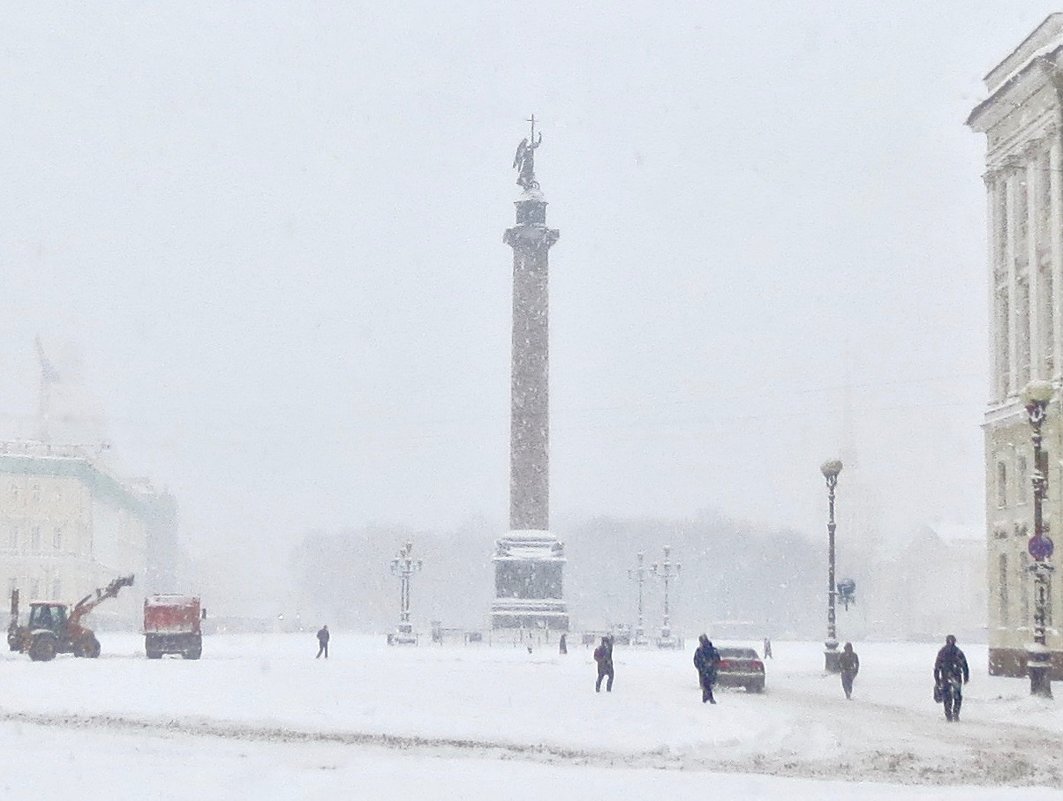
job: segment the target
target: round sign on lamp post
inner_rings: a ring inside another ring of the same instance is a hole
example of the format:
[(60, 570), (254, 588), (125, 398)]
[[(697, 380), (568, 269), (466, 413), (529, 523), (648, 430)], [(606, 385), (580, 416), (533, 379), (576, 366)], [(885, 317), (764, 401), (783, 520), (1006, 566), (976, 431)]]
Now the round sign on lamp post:
[(1036, 535), (1030, 538), (1028, 545), (1028, 551), (1031, 557), (1038, 561), (1042, 561), (1051, 557), (1054, 551), (1054, 545), (1052, 541), (1049, 537), (1042, 535)]

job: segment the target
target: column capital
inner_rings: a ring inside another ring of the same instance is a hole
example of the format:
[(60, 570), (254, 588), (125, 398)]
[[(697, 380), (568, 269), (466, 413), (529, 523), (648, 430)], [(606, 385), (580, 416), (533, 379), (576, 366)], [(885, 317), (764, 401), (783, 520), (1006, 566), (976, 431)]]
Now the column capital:
[(542, 225), (530, 224), (522, 224), (506, 230), (502, 241), (515, 249), (526, 250), (533, 250), (549, 249), (559, 240), (559, 230), (548, 228)]
[(1026, 167), (1026, 161), (1017, 154), (1011, 154), (1003, 158), (999, 168), (1001, 172), (1008, 174), (1013, 174)]

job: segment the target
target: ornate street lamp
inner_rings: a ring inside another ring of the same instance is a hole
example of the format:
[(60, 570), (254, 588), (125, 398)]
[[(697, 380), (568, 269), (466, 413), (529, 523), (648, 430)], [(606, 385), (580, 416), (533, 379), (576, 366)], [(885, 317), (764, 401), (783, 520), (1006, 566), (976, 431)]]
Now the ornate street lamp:
[(827, 637), (825, 643), (825, 669), (832, 673), (840, 672), (838, 645), (836, 629), (835, 596), (836, 592), (835, 577), (835, 490), (839, 474), (842, 469), (842, 462), (838, 460), (828, 460), (821, 465), (821, 471), (826, 480), (829, 507), (828, 528), (828, 596), (827, 619)]
[(672, 634), (670, 626), (669, 601), (669, 585), (670, 581), (678, 578), (681, 568), (681, 564), (671, 562), (669, 558), (670, 546), (664, 546), (664, 560), (660, 563), (653, 563), (650, 568), (653, 575), (663, 580), (664, 588), (664, 611), (663, 622), (657, 644), (659, 648), (673, 648), (678, 647), (678, 641)]
[(408, 541), (400, 550), (397, 556), (390, 561), (391, 572), (400, 578), (401, 591), (400, 610), (400, 621), (396, 632), (388, 638), (389, 644), (416, 644), (416, 638), (410, 620), (410, 584), (413, 573), (421, 570), (423, 565), (421, 560), (411, 558), (412, 542)]
[(1054, 393), (1054, 388), (1050, 381), (1030, 381), (1024, 389), (1022, 395), (1032, 432), (1034, 467), (1032, 472), (1033, 506), (1033, 535), (1028, 543), (1028, 551), (1033, 561), (1028, 567), (1034, 578), (1034, 598), (1033, 643), (1027, 647), (1027, 663), (1031, 694), (1051, 699), (1051, 653), (1047, 647), (1045, 629), (1049, 597), (1048, 579), (1055, 567), (1048, 561), (1053, 551), (1053, 543), (1045, 533), (1046, 527), (1043, 517), (1043, 505), (1047, 495), (1047, 467), (1042, 445), (1042, 425), (1046, 416), (1046, 408)]
[(643, 645), (646, 643), (644, 627), (643, 600), (643, 585), (646, 579), (647, 571), (644, 565), (644, 552), (637, 552), (637, 567), (628, 570), (629, 579), (636, 581), (638, 590), (637, 623), (631, 645)]

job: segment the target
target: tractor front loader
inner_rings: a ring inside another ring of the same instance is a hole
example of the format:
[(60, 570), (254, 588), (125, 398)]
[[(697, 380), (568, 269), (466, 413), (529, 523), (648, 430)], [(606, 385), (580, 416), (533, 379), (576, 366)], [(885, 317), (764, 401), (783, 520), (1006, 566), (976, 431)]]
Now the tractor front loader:
[(35, 601), (30, 603), (30, 612), (27, 625), (19, 625), (19, 590), (13, 590), (11, 600), (11, 616), (7, 634), (7, 640), (11, 651), (27, 653), (33, 661), (49, 661), (59, 653), (73, 653), (76, 657), (95, 658), (100, 654), (100, 644), (92, 630), (82, 625), (83, 618), (103, 601), (117, 596), (119, 589), (133, 585), (134, 575), (116, 578), (105, 587), (94, 590), (70, 608), (67, 604)]

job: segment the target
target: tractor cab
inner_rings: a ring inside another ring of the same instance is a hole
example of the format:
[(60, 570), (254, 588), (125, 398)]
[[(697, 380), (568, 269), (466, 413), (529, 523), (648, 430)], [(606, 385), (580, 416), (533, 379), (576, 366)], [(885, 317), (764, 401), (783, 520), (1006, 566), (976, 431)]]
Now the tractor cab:
[(65, 630), (67, 621), (67, 605), (58, 603), (34, 602), (31, 605), (29, 620), (29, 630), (35, 630), (48, 629), (58, 634)]

